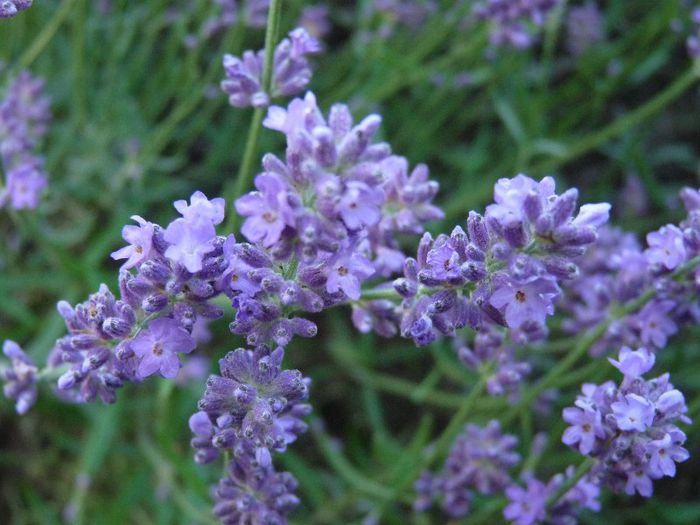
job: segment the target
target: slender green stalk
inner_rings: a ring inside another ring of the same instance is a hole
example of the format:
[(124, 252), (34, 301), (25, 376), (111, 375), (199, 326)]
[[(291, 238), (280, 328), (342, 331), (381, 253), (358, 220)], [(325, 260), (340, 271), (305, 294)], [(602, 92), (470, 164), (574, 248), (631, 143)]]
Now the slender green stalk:
[(673, 83), (656, 96), (633, 111), (618, 119), (602, 129), (578, 140), (560, 157), (548, 160), (534, 166), (531, 171), (539, 173), (544, 173), (579, 157), (629, 129), (640, 124), (660, 111), (683, 94), (688, 89), (699, 80), (700, 76), (695, 68), (691, 67)]
[(561, 487), (551, 495), (546, 504), (546, 508), (550, 509), (555, 506), (557, 502), (585, 476), (597, 462), (597, 460), (587, 456), (579, 465), (571, 478), (567, 479)]
[[(243, 194), (250, 186), (253, 174), (253, 166), (257, 151), (257, 146), (261, 132), (262, 122), (267, 108), (255, 108), (248, 132), (243, 158), (235, 181), (224, 189), (223, 195), (227, 202), (231, 203), (235, 198)], [(277, 41), (281, 15), (282, 0), (271, 0), (265, 38), (265, 44), (264, 65), (262, 75), (262, 88), (265, 93), (271, 94), (274, 53)], [(240, 216), (235, 213), (230, 213), (226, 225), (226, 231), (236, 232), (240, 226)]]
[[(448, 424), (432, 447), (429, 453), (416, 462), (415, 465), (402, 479), (395, 482), (392, 493), (394, 499), (399, 495), (408, 487), (412, 485), (418, 475), (446, 454), (457, 435), (461, 430), (467, 419), (471, 414), (476, 403), (484, 392), (489, 374), (484, 370), (478, 382), (474, 386)], [(382, 515), (386, 510), (386, 505), (383, 506), (377, 510), (377, 516), (380, 520)]]
[(366, 477), (354, 468), (350, 462), (340, 453), (331, 441), (330, 437), (320, 429), (320, 421), (315, 424), (311, 424), (312, 434), (321, 452), (329, 464), (344, 481), (360, 492), (366, 494), (385, 500), (391, 500), (394, 495), (392, 490)]
[(72, 11), (75, 0), (64, 0), (57, 12), (34, 40), (29, 48), (23, 53), (18, 61), (18, 65), (19, 69), (23, 69), (29, 67), (34, 60), (39, 56), (55, 35), (61, 25)]
[[(650, 287), (636, 299), (612, 312), (608, 319), (604, 321), (580, 340), (579, 344), (556, 365), (535, 385), (524, 394), (520, 402), (508, 411), (501, 420), (504, 424), (508, 424), (526, 407), (530, 406), (541, 392), (555, 384), (559, 377), (568, 372), (607, 331), (612, 323), (640, 309), (656, 296), (656, 288)], [(671, 276), (675, 279), (682, 278), (691, 270), (700, 264), (700, 256), (696, 256), (677, 269)]]

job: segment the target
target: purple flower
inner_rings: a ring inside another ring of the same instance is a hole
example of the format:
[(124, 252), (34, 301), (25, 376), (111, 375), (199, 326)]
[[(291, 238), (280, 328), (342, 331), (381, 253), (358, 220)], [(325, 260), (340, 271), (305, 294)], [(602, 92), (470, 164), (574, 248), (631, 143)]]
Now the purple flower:
[(163, 377), (171, 379), (176, 377), (180, 368), (180, 363), (177, 353), (189, 353), (196, 347), (192, 337), (171, 318), (159, 318), (150, 322), (146, 328), (138, 334), (130, 344), (130, 348), (140, 359), (137, 370), (139, 378), (145, 378), (159, 371)]
[(682, 264), (686, 259), (686, 249), (683, 240), (683, 232), (676, 226), (670, 224), (662, 227), (657, 231), (647, 234), (647, 240), (649, 247), (644, 253), (649, 263), (663, 266), (668, 270), (673, 270)]
[[(683, 462), (689, 458), (689, 454), (687, 450), (680, 445), (677, 441), (673, 439), (671, 433), (667, 433), (660, 439), (654, 440), (648, 443), (647, 448), (650, 454), (649, 465), (649, 472), (652, 478), (660, 478), (664, 476), (675, 477), (676, 471), (676, 463)], [(675, 431), (674, 434), (679, 434), (681, 444), (685, 439), (685, 435), (679, 431)]]
[(209, 222), (204, 221), (190, 222), (185, 219), (177, 219), (168, 225), (164, 233), (163, 238), (169, 245), (164, 254), (168, 258), (184, 267), (191, 273), (199, 272), (202, 268), (202, 261), (205, 255), (211, 252), (214, 248), (212, 242), (216, 236), (214, 226)]
[(546, 502), (551, 493), (545, 484), (534, 478), (527, 479), (526, 490), (514, 484), (507, 488), (505, 493), (509, 501), (503, 512), (503, 516), (515, 525), (532, 525), (542, 522), (546, 515)]
[(0, 206), (2, 206), (7, 199), (14, 209), (33, 209), (38, 206), (40, 195), (47, 185), (47, 181), (44, 172), (42, 159), (35, 157), (27, 156), (10, 168), (7, 173), (6, 188), (0, 192)]
[(223, 198), (207, 199), (206, 195), (200, 191), (197, 191), (192, 194), (189, 206), (185, 200), (179, 200), (174, 202), (174, 206), (186, 221), (193, 223), (200, 221), (210, 222), (214, 225), (218, 225), (223, 221), (225, 212), (225, 203)]
[(309, 35), (317, 39), (325, 37), (332, 30), (332, 25), (329, 19), (329, 7), (323, 4), (317, 4), (315, 5), (307, 5), (302, 8), (297, 25), (305, 29)]
[(266, 107), (269, 103), (269, 96), (262, 90), (262, 73), (264, 58), (264, 51), (254, 52), (249, 50), (244, 52), (241, 58), (226, 53), (223, 58), (223, 66), (227, 78), (220, 82), (221, 89), (229, 95), (229, 103), (234, 107)]
[(341, 253), (339, 256), (329, 263), (328, 278), (326, 285), (326, 289), (328, 293), (336, 293), (341, 290), (349, 299), (358, 300), (361, 295), (361, 282), (374, 274), (374, 268), (370, 262), (362, 256), (356, 253)]
[(508, 470), (516, 465), (520, 460), (520, 456), (515, 450), (518, 441), (515, 436), (502, 433), (500, 425), (497, 420), (492, 420), (483, 428), (471, 424), (466, 426), (463, 432), (456, 440), (449, 453), (442, 470), (439, 474), (424, 473), (416, 484), (416, 491), (420, 494), (413, 507), (421, 511), (427, 510), (434, 500), (441, 499), (443, 511), (452, 518), (460, 518), (466, 515), (470, 508), (473, 491), (483, 494), (493, 494), (503, 490), (512, 482)]
[(563, 443), (572, 446), (578, 444), (578, 448), (581, 454), (588, 455), (594, 447), (596, 438), (605, 438), (605, 432), (602, 426), (602, 421), (600, 411), (588, 407), (582, 408), (569, 407), (563, 410), (563, 420), (570, 425), (564, 433), (562, 439)]
[(611, 406), (617, 426), (620, 430), (644, 432), (652, 423), (654, 416), (654, 407), (648, 400), (641, 396), (636, 394), (628, 394), (624, 397), (624, 401), (619, 401), (611, 404)]
[(311, 79), (312, 73), (310, 65), (305, 55), (321, 52), (321, 46), (318, 40), (310, 35), (304, 28), (297, 28), (289, 33), (288, 38), (283, 39), (278, 45), (275, 50), (272, 75), (272, 96), (292, 96), (298, 94), (307, 86)]
[(639, 469), (634, 469), (627, 474), (627, 479), (625, 487), (625, 493), (629, 495), (634, 495), (635, 492), (644, 497), (651, 497), (653, 493), (653, 485), (651, 479), (644, 469), (638, 468)]
[(641, 376), (652, 368), (655, 362), (655, 355), (644, 347), (634, 350), (623, 346), (620, 351), (618, 361), (608, 358), (609, 362), (624, 374), (625, 378), (635, 379)]
[(264, 107), (268, 105), (271, 97), (296, 95), (304, 89), (311, 80), (312, 72), (306, 55), (321, 51), (320, 43), (302, 28), (296, 28), (278, 44), (274, 52), (271, 85), (271, 93), (265, 93), (262, 84), (263, 65), (265, 52), (261, 50), (255, 52), (247, 50), (243, 53), (242, 59), (228, 54), (223, 56), (223, 64), (226, 77), (221, 83), (221, 89), (229, 95), (229, 103), (235, 107)]
[(114, 252), (112, 252), (111, 257), (116, 260), (123, 259), (128, 259), (121, 268), (129, 269), (139, 265), (149, 258), (151, 252), (154, 229), (154, 225), (137, 215), (132, 215), (131, 219), (137, 222), (140, 226), (127, 225), (122, 228), (122, 238), (129, 243), (129, 245)]
[(11, 368), (7, 369), (0, 369), (0, 379), (5, 381), (3, 389), (6, 397), (16, 401), (15, 407), (18, 414), (25, 414), (34, 404), (37, 397), (37, 389), (36, 385), (38, 378), (38, 370), (33, 361), (22, 349), (18, 344), (10, 340), (5, 340), (3, 344), (3, 352), (11, 361)]
[(338, 211), (342, 219), (349, 230), (357, 230), (363, 227), (375, 225), (379, 220), (381, 215), (379, 206), (383, 203), (384, 197), (381, 191), (371, 189), (367, 184), (357, 181), (352, 181), (347, 184), (345, 192), (338, 202)]
[(569, 10), (566, 22), (567, 35), (566, 36), (566, 47), (571, 54), (577, 57), (583, 54), (589, 49), (604, 40), (604, 20), (601, 12), (594, 2), (589, 1), (585, 5), (579, 6), (572, 6)]
[(559, 288), (553, 279), (534, 277), (527, 281), (520, 283), (512, 281), (508, 281), (495, 290), (490, 299), (490, 303), (495, 307), (504, 311), (506, 322), (510, 328), (519, 328), (525, 323), (531, 322), (539, 325), (543, 325), (547, 316), (553, 314), (553, 301), (559, 293)]
[(636, 320), (640, 330), (640, 338), (643, 343), (649, 345), (653, 344), (657, 348), (665, 348), (668, 336), (675, 334), (678, 329), (676, 324), (669, 315), (676, 307), (676, 302), (669, 300), (656, 300), (648, 302), (645, 306), (636, 316)]
[(27, 9), (32, 6), (34, 0), (4, 0), (0, 2), (0, 18), (10, 18), (14, 16), (19, 12)]
[(256, 177), (255, 184), (258, 191), (247, 194), (237, 199), (235, 203), (236, 211), (241, 215), (247, 218), (244, 223), (241, 230), (244, 236), (252, 242), (261, 242), (266, 248), (274, 245), (279, 239), (285, 227), (294, 225), (294, 219), (293, 212), (287, 201), (285, 185), (277, 176), (269, 173), (262, 173)]
[[(50, 103), (48, 98), (43, 95), (44, 85), (43, 81), (33, 77), (26, 71), (19, 74), (8, 87), (5, 97), (0, 103), (0, 156), (6, 175), (6, 187), (0, 190), (0, 207), (8, 200), (15, 209), (36, 208), (42, 190), (46, 187), (46, 176), (43, 169), (43, 160), (32, 153), (34, 149), (47, 130), (47, 124), (50, 119)], [(28, 7), (30, 2), (16, 0), (12, 2), (4, 2), (5, 6), (22, 10)]]

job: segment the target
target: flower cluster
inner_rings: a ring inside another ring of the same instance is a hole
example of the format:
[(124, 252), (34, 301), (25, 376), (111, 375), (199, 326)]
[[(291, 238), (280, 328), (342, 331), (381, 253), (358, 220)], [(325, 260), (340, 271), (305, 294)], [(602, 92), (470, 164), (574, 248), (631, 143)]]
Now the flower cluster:
[(38, 370), (33, 361), (22, 349), (16, 342), (10, 340), (6, 340), (3, 345), (3, 352), (5, 356), (11, 360), (11, 368), (0, 369), (0, 378), (5, 382), (4, 387), (4, 393), (7, 398), (16, 401), (16, 410), (19, 414), (23, 414), (27, 412), (35, 402), (37, 397), (37, 386), (36, 388)]
[(14, 16), (20, 12), (29, 9), (32, 5), (34, 0), (2, 0), (0, 3), (0, 18), (10, 18)]
[(463, 337), (457, 336), (454, 340), (454, 346), (459, 360), (465, 367), (485, 373), (485, 363), (492, 363), (493, 371), (487, 381), (487, 392), (493, 396), (509, 395), (512, 399), (517, 397), (521, 383), (530, 372), (532, 368), (528, 362), (515, 360), (515, 352), (518, 345), (508, 339), (508, 332), (493, 325), (486, 325), (474, 335), (472, 346), (467, 345)]
[(275, 473), (271, 460), (271, 451), (281, 452), (308, 428), (302, 419), (310, 413), (311, 407), (304, 403), (308, 396), (309, 381), (297, 370), (282, 370), (281, 365), (284, 354), (282, 347), (272, 351), (263, 345), (253, 350), (238, 348), (220, 361), (221, 376), (213, 375), (208, 379), (206, 391), (199, 404), (200, 411), (190, 417), (190, 427), (195, 435), (191, 444), (196, 450), (195, 460), (200, 463), (207, 463), (219, 458), (219, 450), (231, 450), (233, 459), (229, 467), (229, 477), (222, 481), (217, 491), (217, 504), (214, 512), (226, 523), (241, 523), (247, 511), (261, 519), (269, 514), (275, 518), (274, 523), (282, 522), (282, 515), (296, 505), (297, 501), (292, 492), (296, 483), (289, 473)]
[(680, 325), (697, 323), (700, 318), (700, 310), (690, 298), (698, 294), (697, 269), (686, 279), (676, 273), (683, 271), (683, 266), (700, 254), (700, 195), (698, 191), (686, 188), (680, 194), (688, 213), (687, 218), (678, 225), (668, 224), (647, 235), (647, 248), (643, 249), (631, 234), (608, 228), (602, 229), (599, 241), (580, 261), (580, 275), (567, 285), (561, 307), (569, 315), (562, 325), (569, 333), (579, 333), (585, 331), (612, 317), (615, 307), (633, 304), (648, 290), (653, 290), (653, 297), (637, 312), (612, 321), (606, 333), (593, 347), (592, 354), (597, 355), (621, 346), (643, 346), (657, 350), (665, 347), (670, 336), (676, 333)]
[(574, 474), (574, 466), (569, 466), (564, 474), (556, 474), (546, 484), (531, 476), (527, 478), (525, 488), (515, 485), (509, 486), (505, 492), (508, 499), (508, 503), (503, 512), (504, 517), (509, 520), (515, 525), (532, 525), (544, 523), (555, 525), (567, 525), (578, 522), (576, 516), (583, 509), (589, 509), (596, 512), (600, 510), (600, 503), (597, 498), (600, 492), (599, 487), (590, 475), (583, 477), (547, 510), (547, 502)]
[(311, 79), (312, 72), (306, 55), (319, 52), (321, 48), (320, 43), (303, 28), (297, 28), (278, 44), (274, 52), (270, 93), (266, 92), (263, 85), (264, 49), (254, 52), (249, 50), (244, 52), (241, 58), (228, 54), (224, 55), (223, 62), (226, 78), (221, 83), (221, 89), (228, 94), (230, 104), (235, 107), (266, 107), (272, 98), (281, 96), (288, 97), (298, 94), (307, 86)]
[(591, 2), (585, 4), (580, 6), (573, 6), (569, 9), (566, 22), (566, 45), (569, 52), (576, 57), (582, 55), (589, 49), (604, 40), (604, 22), (602, 13), (595, 3)]
[(560, 0), (486, 0), (477, 6), (475, 11), (478, 18), (492, 24), (490, 39), (493, 46), (511, 46), (515, 48), (528, 48), (536, 41), (532, 27), (542, 26), (549, 13), (559, 4)]
[(50, 118), (49, 99), (43, 94), (44, 82), (25, 71), (19, 74), (9, 86), (4, 99), (0, 103), (0, 157), (5, 174), (5, 188), (0, 187), (0, 208), (8, 202), (14, 209), (36, 208), (41, 193), (47, 184), (43, 159), (32, 152), (46, 133)]
[(482, 428), (470, 423), (456, 440), (447, 458), (442, 471), (436, 475), (429, 472), (424, 473), (416, 483), (417, 499), (413, 507), (420, 511), (426, 511), (436, 499), (441, 499), (442, 510), (453, 519), (461, 518), (469, 512), (474, 491), (484, 495), (494, 494), (505, 489), (512, 482), (508, 471), (520, 461), (520, 455), (514, 451), (518, 439), (511, 435), (502, 434), (500, 425), (495, 419)]
[(556, 196), (553, 178), (547, 176), (539, 182), (519, 174), (514, 179), (500, 179), (494, 189), (495, 203), (487, 207), (485, 217), (470, 211), (466, 232), (458, 225), (449, 236), (442, 234), (435, 239), (426, 233), (419, 245), (416, 259), (410, 258), (404, 262), (404, 277), (393, 282), (396, 290), (403, 298), (400, 329), (402, 337), (411, 337), (418, 346), (430, 344), (439, 334), (454, 336), (457, 329), (467, 326), (480, 331), (490, 324), (508, 326), (514, 341), (523, 341), (541, 339), (546, 332), (545, 319), (554, 312), (554, 302), (560, 294), (559, 283), (577, 275), (578, 269), (575, 260), (597, 239), (597, 229), (607, 221), (610, 205), (604, 204), (584, 204), (575, 216), (578, 193), (574, 188)]
[(291, 296), (307, 303), (306, 311), (317, 311), (317, 298), (307, 292), (313, 291), (324, 308), (343, 301), (360, 299), (360, 284), (374, 274), (389, 275), (400, 268), (405, 256), (399, 249), (396, 238), (398, 233), (415, 234), (422, 232), (425, 221), (442, 218), (442, 212), (430, 203), (437, 191), (437, 183), (428, 180), (427, 167), (418, 165), (409, 176), (406, 159), (391, 155), (388, 144), (371, 142), (381, 120), (377, 115), (370, 115), (355, 126), (347, 106), (339, 104), (333, 106), (327, 121), (316, 105), (315, 97), (309, 92), (304, 99), (294, 99), (287, 109), (272, 106), (264, 123), (267, 127), (284, 133), (287, 137), (286, 162), (269, 153), (263, 160), (264, 171), (255, 178), (256, 190), (238, 199), (235, 204), (239, 214), (246, 217), (241, 231), (247, 239), (268, 249), (273, 261), (285, 262), (291, 276), (296, 275), (305, 295), (295, 291)]
[(689, 457), (688, 451), (682, 446), (686, 439), (685, 434), (675, 425), (679, 421), (690, 424), (684, 397), (669, 381), (669, 373), (650, 380), (641, 377), (654, 366), (655, 356), (644, 347), (634, 350), (623, 346), (617, 360), (609, 360), (625, 377), (618, 388), (611, 380), (601, 385), (586, 384), (582, 388), (582, 395), (578, 396), (574, 407), (564, 408), (563, 417), (568, 426), (563, 436), (563, 442), (578, 449), (581, 454), (599, 459), (592, 473), (616, 491), (650, 497), (653, 492), (652, 480), (667, 476), (674, 477), (676, 472), (676, 463), (684, 461)]
[(223, 525), (254, 524), (268, 524), (283, 525), (287, 523), (286, 515), (298, 505), (299, 500), (294, 493), (298, 484), (289, 472), (276, 472), (271, 465), (265, 466), (259, 464), (243, 442), (234, 447), (234, 460), (228, 466), (227, 477), (221, 480), (215, 490), (215, 504), (213, 510), (214, 515), (218, 517)]
[(224, 204), (222, 199), (209, 200), (200, 192), (196, 192), (189, 203), (177, 200), (175, 206), (182, 216), (163, 228), (137, 216), (133, 217), (139, 226), (125, 225), (122, 234), (129, 245), (111, 254), (116, 259), (126, 259), (119, 276), (121, 298), (117, 300), (105, 284), (85, 302), (74, 307), (62, 300), (57, 307), (66, 324), (69, 334), (58, 340), (50, 358), (50, 366), (68, 365), (69, 369), (59, 378), (58, 388), (63, 395), (75, 401), (86, 402), (98, 397), (105, 402), (114, 402), (116, 389), (126, 381), (140, 381), (156, 373), (168, 378), (175, 378), (181, 365), (177, 353), (189, 353), (195, 348), (195, 341), (191, 334), (198, 315), (208, 320), (222, 317), (222, 310), (208, 301), (220, 293), (223, 274), (228, 265), (223, 248), (226, 239), (217, 236), (214, 227), (224, 219)]

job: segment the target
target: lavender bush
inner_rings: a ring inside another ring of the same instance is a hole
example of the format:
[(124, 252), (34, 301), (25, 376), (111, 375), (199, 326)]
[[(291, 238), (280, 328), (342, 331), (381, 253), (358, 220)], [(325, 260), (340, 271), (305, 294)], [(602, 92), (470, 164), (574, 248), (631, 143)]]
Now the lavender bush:
[(17, 2), (0, 2), (0, 40), (13, 43), (0, 49), (0, 153), (2, 157), (0, 282), (1, 380), (5, 397), (0, 455), (0, 512), (11, 523), (407, 523), (695, 523), (700, 513), (696, 499), (698, 330), (700, 286), (700, 202), (697, 129), (697, 9), (681, 1), (631, 7), (624, 3), (529, 1), (327, 3), (306, 5), (291, 2), (105, 3), (67, 0), (54, 6)]

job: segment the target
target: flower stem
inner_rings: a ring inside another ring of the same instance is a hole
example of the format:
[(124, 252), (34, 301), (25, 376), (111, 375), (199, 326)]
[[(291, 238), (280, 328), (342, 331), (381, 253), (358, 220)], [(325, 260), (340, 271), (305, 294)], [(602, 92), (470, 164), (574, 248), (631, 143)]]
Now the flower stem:
[(531, 171), (539, 173), (548, 172), (560, 165), (575, 159), (592, 150), (614, 137), (619, 135), (632, 127), (640, 124), (661, 110), (680, 96), (700, 78), (695, 68), (691, 68), (656, 96), (633, 111), (616, 120), (600, 130), (578, 140), (562, 156), (534, 165)]
[[(236, 178), (233, 184), (227, 186), (223, 193), (224, 197), (229, 204), (236, 198), (242, 195), (250, 185), (253, 173), (253, 165), (257, 150), (257, 146), (261, 132), (262, 122), (267, 108), (255, 108), (248, 132), (243, 158)], [(266, 29), (264, 63), (262, 75), (262, 88), (265, 93), (270, 94), (271, 90), (273, 66), (275, 46), (277, 41), (281, 15), (282, 0), (271, 0)], [(226, 230), (234, 233), (239, 229), (241, 218), (237, 213), (230, 213), (226, 225)]]
[[(653, 286), (646, 290), (636, 299), (624, 305), (612, 312), (610, 316), (580, 340), (579, 344), (556, 365), (536, 384), (524, 395), (519, 403), (511, 408), (502, 418), (502, 423), (507, 424), (515, 418), (526, 407), (530, 406), (539, 394), (554, 384), (559, 377), (568, 372), (589, 349), (605, 334), (612, 323), (640, 309), (656, 296), (656, 290)], [(675, 270), (671, 275), (674, 280), (684, 277), (687, 273), (700, 264), (700, 256), (696, 256)]]
[(65, 0), (56, 13), (38, 36), (33, 41), (31, 46), (23, 53), (18, 61), (17, 66), (20, 69), (24, 69), (30, 66), (33, 61), (38, 57), (54, 36), (61, 25), (72, 11), (75, 0)]
[(564, 484), (547, 499), (546, 508), (550, 509), (555, 506), (557, 502), (585, 476), (597, 462), (597, 460), (588, 456), (581, 462), (572, 476), (566, 480)]

